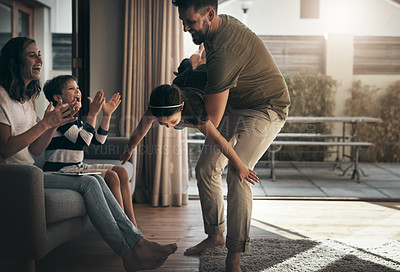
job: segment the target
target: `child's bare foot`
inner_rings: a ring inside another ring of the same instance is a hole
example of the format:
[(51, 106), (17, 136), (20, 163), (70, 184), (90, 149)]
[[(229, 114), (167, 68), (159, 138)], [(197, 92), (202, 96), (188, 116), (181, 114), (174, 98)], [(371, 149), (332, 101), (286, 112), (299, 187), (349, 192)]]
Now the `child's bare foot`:
[(194, 246), (187, 249), (184, 253), (184, 255), (197, 255), (201, 253), (204, 249), (217, 246), (221, 246), (225, 244), (225, 240), (223, 234), (218, 234), (220, 235), (209, 235), (206, 239), (202, 241), (198, 244)]
[(135, 245), (132, 250), (123, 256), (123, 260), (124, 268), (128, 271), (146, 270), (155, 269), (163, 265), (167, 258), (176, 251), (177, 247), (177, 243), (165, 245), (161, 245), (155, 242), (150, 241), (142, 237)]

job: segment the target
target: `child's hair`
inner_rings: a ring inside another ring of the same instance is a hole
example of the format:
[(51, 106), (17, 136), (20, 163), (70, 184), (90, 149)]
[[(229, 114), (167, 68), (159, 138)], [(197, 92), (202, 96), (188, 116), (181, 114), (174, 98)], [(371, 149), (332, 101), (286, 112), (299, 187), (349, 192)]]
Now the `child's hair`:
[[(177, 112), (182, 111), (182, 115), (184, 119), (195, 125), (202, 124), (208, 120), (204, 105), (204, 101), (201, 95), (194, 92), (197, 91), (185, 90), (186, 89), (181, 90), (178, 86), (165, 84), (154, 88), (150, 96), (149, 109), (152, 115), (156, 117), (169, 117)], [(184, 106), (180, 105), (184, 102)]]
[(44, 86), (43, 89), (44, 92), (46, 97), (49, 102), (53, 102), (55, 106), (56, 102), (53, 97), (55, 95), (62, 95), (62, 91), (63, 89), (66, 85), (68, 81), (72, 80), (77, 81), (77, 80), (74, 76), (70, 75), (62, 75), (55, 77), (52, 79), (47, 81)]

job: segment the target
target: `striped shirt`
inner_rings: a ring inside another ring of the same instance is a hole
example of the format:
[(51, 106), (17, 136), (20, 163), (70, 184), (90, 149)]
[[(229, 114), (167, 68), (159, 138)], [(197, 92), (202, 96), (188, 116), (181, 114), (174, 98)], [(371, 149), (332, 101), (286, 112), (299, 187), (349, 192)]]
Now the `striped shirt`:
[(57, 171), (63, 167), (81, 163), (84, 158), (84, 147), (92, 144), (101, 145), (105, 143), (108, 133), (109, 132), (99, 127), (97, 131), (91, 126), (78, 118), (76, 122), (66, 124), (58, 128), (53, 137), (45, 152), (45, 160), (44, 171)]

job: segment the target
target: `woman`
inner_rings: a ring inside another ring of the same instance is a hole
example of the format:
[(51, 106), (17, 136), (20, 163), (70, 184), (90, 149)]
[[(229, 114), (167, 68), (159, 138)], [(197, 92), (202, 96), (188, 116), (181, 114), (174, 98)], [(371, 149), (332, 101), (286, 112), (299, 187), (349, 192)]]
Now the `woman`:
[[(74, 116), (77, 112), (72, 105), (58, 103), (52, 111), (52, 103), (47, 107), (43, 119), (36, 124), (36, 115), (33, 105), (33, 100), (40, 92), (39, 80), (42, 63), (42, 58), (34, 40), (23, 37), (17, 37), (8, 41), (1, 50), (0, 61), (0, 163), (13, 164), (33, 164), (34, 160), (28, 151), (35, 155), (41, 154), (49, 143), (57, 127), (76, 120)], [(146, 240), (141, 233), (132, 223), (125, 214), (114, 197), (103, 179), (99, 176), (87, 176), (77, 177), (53, 175), (49, 173), (44, 173), (44, 188), (58, 188), (74, 190), (82, 194), (86, 205), (87, 212), (91, 221), (103, 238), (116, 253), (122, 257), (124, 266), (127, 271), (134, 271), (142, 269), (154, 269), (162, 265), (168, 256), (176, 250), (177, 244), (171, 244), (163, 246), (157, 243)]]

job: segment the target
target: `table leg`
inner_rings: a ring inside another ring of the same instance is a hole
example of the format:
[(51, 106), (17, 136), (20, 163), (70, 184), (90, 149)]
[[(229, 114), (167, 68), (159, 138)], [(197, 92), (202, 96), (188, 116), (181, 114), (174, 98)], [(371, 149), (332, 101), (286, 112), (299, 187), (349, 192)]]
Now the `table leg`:
[(270, 178), (273, 180), (271, 181), (275, 181), (276, 177), (275, 172), (275, 153), (276, 153), (282, 149), (282, 145), (281, 145), (274, 149), (271, 147), (267, 150), (270, 152), (271, 156), (271, 161)]

